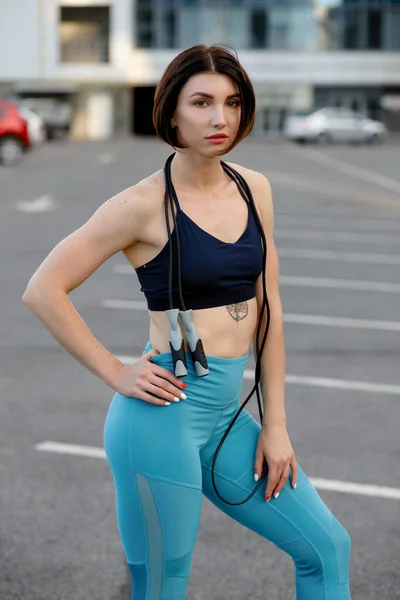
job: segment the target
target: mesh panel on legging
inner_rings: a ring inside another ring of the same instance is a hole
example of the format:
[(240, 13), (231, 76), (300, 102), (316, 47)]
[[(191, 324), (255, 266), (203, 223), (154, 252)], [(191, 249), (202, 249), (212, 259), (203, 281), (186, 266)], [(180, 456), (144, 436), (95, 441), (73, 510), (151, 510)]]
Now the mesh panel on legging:
[[(122, 537), (124, 542), (124, 533), (129, 533), (125, 546), (128, 564), (132, 578), (132, 593), (131, 600), (184, 600), (188, 582), (201, 509), (201, 490), (167, 481), (145, 477), (143, 474), (133, 472), (137, 493), (136, 501), (140, 506), (131, 506), (129, 512), (118, 510), (118, 519), (120, 524)], [(145, 544), (131, 529), (128, 522), (132, 514), (141, 512), (144, 528)]]

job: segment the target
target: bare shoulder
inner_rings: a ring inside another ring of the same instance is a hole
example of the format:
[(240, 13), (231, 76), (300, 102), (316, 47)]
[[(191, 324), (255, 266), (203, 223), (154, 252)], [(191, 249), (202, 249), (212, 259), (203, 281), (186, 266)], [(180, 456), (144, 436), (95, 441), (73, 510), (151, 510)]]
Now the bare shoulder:
[(141, 180), (131, 188), (133, 193), (147, 201), (144, 206), (149, 212), (153, 208), (152, 204), (159, 203), (163, 199), (164, 185), (163, 170), (161, 169)]
[(102, 206), (120, 211), (125, 212), (126, 216), (131, 215), (137, 221), (143, 221), (150, 215), (154, 213), (154, 209), (162, 202), (162, 171), (158, 171), (141, 180), (135, 184), (121, 191), (106, 201)]
[(271, 187), (269, 181), (266, 176), (259, 172), (248, 168), (243, 166), (236, 163), (227, 162), (227, 164), (231, 166), (241, 174), (246, 180), (250, 186), (255, 186), (256, 189), (264, 192), (271, 193)]
[(87, 230), (96, 230), (99, 234), (102, 230), (105, 236), (115, 236), (122, 245), (120, 249), (126, 248), (137, 242), (146, 241), (148, 232), (152, 227), (154, 220), (161, 211), (163, 202), (162, 178), (160, 178), (160, 172), (157, 172), (129, 187), (124, 189), (102, 203), (83, 228)]
[(273, 203), (271, 186), (266, 176), (259, 172), (235, 163), (227, 162), (228, 165), (231, 166), (243, 176), (250, 188), (256, 205), (263, 223), (272, 226), (273, 222)]

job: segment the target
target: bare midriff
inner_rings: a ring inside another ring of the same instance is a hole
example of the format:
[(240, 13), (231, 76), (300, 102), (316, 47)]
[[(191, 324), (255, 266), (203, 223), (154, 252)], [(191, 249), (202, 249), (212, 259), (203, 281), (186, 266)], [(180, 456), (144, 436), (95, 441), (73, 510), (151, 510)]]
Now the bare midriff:
[[(256, 298), (234, 304), (192, 311), (197, 332), (203, 343), (205, 355), (227, 358), (231, 358), (243, 356), (249, 351), (250, 346), (257, 323), (257, 304)], [(149, 311), (150, 317), (150, 326), (149, 337), (152, 347), (162, 353), (170, 351), (169, 340), (169, 322), (165, 312), (157, 311)], [(185, 334), (185, 330), (181, 324), (182, 335), (185, 342), (186, 351), (188, 349)]]

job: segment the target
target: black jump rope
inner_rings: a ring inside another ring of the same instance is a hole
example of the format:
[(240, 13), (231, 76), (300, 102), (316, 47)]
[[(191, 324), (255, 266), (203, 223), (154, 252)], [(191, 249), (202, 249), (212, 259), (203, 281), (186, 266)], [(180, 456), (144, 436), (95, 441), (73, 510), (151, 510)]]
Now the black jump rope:
[[(166, 311), (170, 326), (170, 338), (169, 342), (174, 368), (175, 375), (183, 378), (187, 373), (187, 366), (184, 342), (178, 320), (180, 318), (184, 326), (190, 352), (197, 375), (201, 377), (209, 374), (208, 364), (204, 351), (202, 341), (199, 337), (195, 327), (192, 309), (186, 309), (182, 291), (181, 252), (178, 227), (174, 210), (178, 210), (178, 199), (171, 178), (171, 163), (175, 153), (168, 157), (164, 167), (165, 185), (165, 215), (169, 244), (169, 301), (170, 309)], [(221, 165), (229, 177), (236, 183), (241, 195), (252, 210), (262, 240), (263, 260), (263, 301), (256, 334), (256, 353), (255, 384), (250, 393), (235, 415), (223, 436), (215, 453), (211, 470), (212, 482), (216, 493), (223, 502), (233, 506), (242, 505), (251, 498), (266, 479), (268, 471), (268, 464), (264, 461), (262, 474), (256, 486), (249, 496), (240, 502), (230, 502), (222, 497), (216, 487), (214, 472), (216, 461), (221, 448), (228, 434), (241, 412), (252, 396), (256, 392), (258, 406), (261, 423), (263, 418), (262, 404), (260, 392), (261, 356), (265, 344), (270, 322), (270, 313), (265, 280), (267, 249), (266, 238), (258, 214), (250, 188), (244, 178), (235, 170), (221, 160)], [(172, 278), (173, 270), (173, 241), (169, 221), (168, 206), (170, 206), (176, 237), (177, 271), (180, 308), (173, 308)], [(259, 340), (261, 328), (265, 307), (267, 308), (267, 323), (260, 348)]]

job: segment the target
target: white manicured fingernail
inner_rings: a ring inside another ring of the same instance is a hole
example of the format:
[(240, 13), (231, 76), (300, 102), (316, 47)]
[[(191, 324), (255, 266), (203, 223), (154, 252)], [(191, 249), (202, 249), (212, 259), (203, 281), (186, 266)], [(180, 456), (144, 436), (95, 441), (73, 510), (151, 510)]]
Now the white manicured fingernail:
[(165, 406), (169, 406), (171, 403), (169, 402), (165, 402)]
[(295, 490), (297, 486), (297, 482), (296, 484), (295, 483), (293, 487), (294, 487)]
[(259, 479), (259, 477), (257, 473), (255, 473), (254, 476), (254, 481), (256, 481), (256, 483)]
[(180, 399), (176, 397), (173, 398), (174, 402), (180, 402)]
[(280, 493), (276, 493), (274, 496), (275, 500), (276, 499), (279, 497)]
[(187, 397), (185, 393), (181, 393), (181, 399), (185, 400), (186, 398), (187, 400)]

